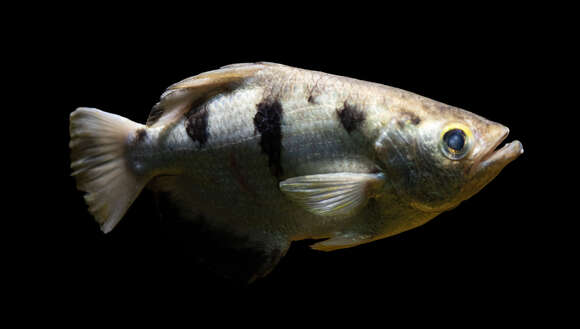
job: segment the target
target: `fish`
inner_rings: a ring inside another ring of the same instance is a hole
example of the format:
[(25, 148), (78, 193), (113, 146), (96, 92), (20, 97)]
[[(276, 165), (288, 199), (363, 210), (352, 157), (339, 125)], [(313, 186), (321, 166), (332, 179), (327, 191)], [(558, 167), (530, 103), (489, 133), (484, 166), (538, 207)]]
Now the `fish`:
[(151, 110), (145, 125), (95, 108), (79, 107), (70, 114), (71, 171), (92, 215), (105, 234), (112, 231), (144, 188), (158, 192), (173, 210), (172, 216), (184, 222), (203, 226), (205, 234), (220, 240), (220, 244), (233, 253), (249, 255), (232, 258), (242, 264), (227, 276), (251, 282), (268, 274), (280, 261), (294, 241), (315, 239), (311, 249), (329, 251), (357, 246), (398, 234), (424, 224), (441, 213), (452, 209), (478, 192), (499, 174), (504, 167), (523, 153), (523, 145), (516, 140), (499, 147), (509, 134), (507, 127), (470, 112), (400, 89), (376, 83), (273, 63), (260, 62), (233, 64), (187, 78), (168, 87)]

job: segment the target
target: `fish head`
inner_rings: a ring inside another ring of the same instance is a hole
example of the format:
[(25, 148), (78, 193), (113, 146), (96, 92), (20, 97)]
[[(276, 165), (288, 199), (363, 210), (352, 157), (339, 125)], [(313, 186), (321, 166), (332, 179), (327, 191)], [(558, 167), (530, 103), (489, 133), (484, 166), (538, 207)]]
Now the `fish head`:
[(384, 127), (375, 145), (379, 165), (384, 171), (396, 194), (415, 208), (425, 212), (441, 212), (455, 207), (478, 192), (499, 174), (504, 167), (523, 153), (522, 144), (517, 140), (499, 147), (508, 135), (509, 129), (505, 126), (464, 110), (438, 103), (427, 107), (423, 106), (420, 112), (406, 111), (393, 119)]

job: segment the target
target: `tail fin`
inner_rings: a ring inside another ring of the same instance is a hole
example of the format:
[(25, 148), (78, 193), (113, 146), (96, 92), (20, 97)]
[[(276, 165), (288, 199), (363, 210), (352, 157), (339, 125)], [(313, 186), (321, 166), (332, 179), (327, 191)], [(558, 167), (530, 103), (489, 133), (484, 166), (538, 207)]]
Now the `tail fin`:
[(106, 233), (110, 232), (116, 225), (139, 194), (147, 182), (148, 178), (134, 174), (128, 165), (126, 154), (129, 137), (144, 126), (123, 117), (91, 108), (79, 108), (70, 114), (70, 138), (72, 176), (76, 176), (77, 189), (88, 192), (84, 197), (90, 212), (101, 226), (101, 230)]

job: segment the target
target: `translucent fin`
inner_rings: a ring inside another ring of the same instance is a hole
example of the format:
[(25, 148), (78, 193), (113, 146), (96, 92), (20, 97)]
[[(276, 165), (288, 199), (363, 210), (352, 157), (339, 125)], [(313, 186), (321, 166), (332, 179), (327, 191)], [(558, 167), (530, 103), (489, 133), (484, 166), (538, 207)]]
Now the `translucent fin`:
[(352, 215), (365, 206), (369, 198), (378, 193), (384, 184), (384, 174), (342, 173), (334, 173), (332, 174), (324, 174), (303, 176), (291, 178), (284, 181), (280, 182), (280, 189), (288, 198), (297, 203), (306, 210), (316, 215), (325, 216), (348, 216)]
[(70, 114), (70, 135), (71, 161), (72, 175), (76, 177), (77, 188), (82, 191), (86, 191), (85, 199), (90, 212), (101, 226), (102, 231), (107, 233), (113, 229), (139, 194), (147, 181), (144, 177), (138, 176), (131, 172), (127, 165), (125, 153), (127, 149), (127, 140), (130, 134), (144, 126), (123, 117), (91, 108), (79, 108)]
[(371, 237), (366, 235), (354, 234), (340, 234), (335, 236), (331, 238), (314, 244), (310, 246), (313, 250), (329, 251), (346, 248), (353, 247), (360, 244), (368, 242)]
[(198, 104), (220, 93), (233, 90), (244, 80), (264, 68), (264, 64), (257, 63), (255, 64), (244, 64), (227, 66), (220, 69), (206, 72), (183, 80), (172, 85), (162, 94), (159, 102), (152, 108), (147, 122), (147, 126), (162, 125), (172, 122), (183, 116), (193, 105)]

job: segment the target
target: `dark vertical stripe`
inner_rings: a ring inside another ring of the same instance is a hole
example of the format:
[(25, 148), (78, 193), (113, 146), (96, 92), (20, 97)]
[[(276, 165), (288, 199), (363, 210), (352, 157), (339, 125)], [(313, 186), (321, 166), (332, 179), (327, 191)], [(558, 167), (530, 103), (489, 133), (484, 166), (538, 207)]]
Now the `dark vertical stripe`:
[(185, 126), (187, 134), (195, 141), (199, 142), (199, 148), (203, 147), (209, 138), (208, 123), (209, 112), (205, 106), (200, 108), (192, 109), (186, 115), (187, 119), (185, 122)]
[(353, 131), (359, 128), (365, 119), (365, 113), (363, 112), (355, 106), (350, 104), (345, 101), (343, 107), (337, 110), (337, 113), (341, 123), (344, 128), (349, 134)]
[(254, 118), (255, 129), (261, 134), (260, 145), (263, 153), (267, 155), (269, 160), (269, 166), (274, 176), (280, 177), (282, 173), (281, 158), (281, 147), (282, 143), (281, 122), (283, 114), (283, 110), (282, 106), (278, 100), (273, 101), (269, 100), (265, 100), (258, 104), (257, 105), (257, 112)]
[(136, 131), (136, 142), (140, 143), (144, 141), (147, 137), (147, 131), (143, 128), (141, 128)]

